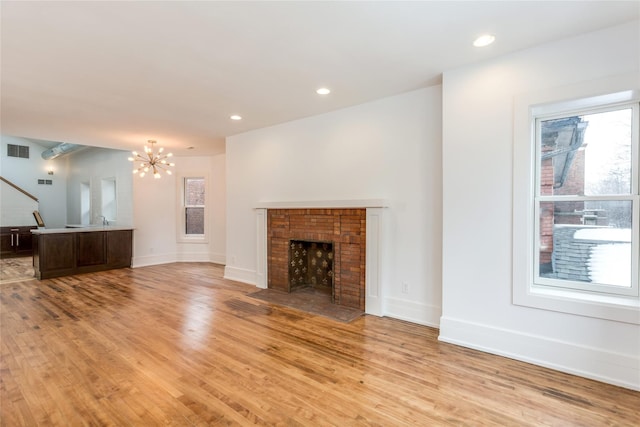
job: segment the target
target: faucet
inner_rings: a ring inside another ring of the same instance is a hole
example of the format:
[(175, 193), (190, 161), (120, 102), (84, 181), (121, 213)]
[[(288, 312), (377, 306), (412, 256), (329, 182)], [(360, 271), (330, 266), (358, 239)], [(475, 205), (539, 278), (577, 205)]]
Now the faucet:
[(99, 218), (102, 218), (102, 225), (105, 226), (109, 225), (108, 221), (105, 216), (99, 216)]

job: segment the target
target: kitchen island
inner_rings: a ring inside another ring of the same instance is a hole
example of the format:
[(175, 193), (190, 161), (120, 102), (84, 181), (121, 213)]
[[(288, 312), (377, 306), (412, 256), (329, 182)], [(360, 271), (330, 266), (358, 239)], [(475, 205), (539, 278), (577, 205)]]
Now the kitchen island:
[(133, 228), (117, 226), (91, 226), (82, 228), (37, 229), (32, 231), (33, 262), (36, 279), (42, 279), (121, 268), (130, 267), (132, 260), (132, 250)]

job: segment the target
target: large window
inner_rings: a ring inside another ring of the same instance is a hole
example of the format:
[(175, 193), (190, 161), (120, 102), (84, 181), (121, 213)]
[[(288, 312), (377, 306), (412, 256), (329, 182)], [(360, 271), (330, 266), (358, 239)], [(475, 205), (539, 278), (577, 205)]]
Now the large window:
[(637, 179), (638, 151), (637, 136), (638, 104), (625, 104), (581, 111), (573, 111), (547, 116), (535, 117), (536, 169), (535, 219), (536, 235), (535, 284), (609, 294), (638, 295), (637, 271), (638, 265), (637, 243), (638, 227), (633, 215), (638, 209), (638, 184)]
[(623, 75), (519, 95), (514, 99), (513, 192), (513, 303), (522, 306), (631, 323), (640, 324), (639, 264), (640, 260), (640, 178), (639, 129), (640, 73)]

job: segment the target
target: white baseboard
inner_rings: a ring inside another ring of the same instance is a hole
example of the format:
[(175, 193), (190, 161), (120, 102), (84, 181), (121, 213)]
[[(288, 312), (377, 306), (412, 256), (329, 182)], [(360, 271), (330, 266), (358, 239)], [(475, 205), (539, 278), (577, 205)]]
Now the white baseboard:
[(173, 254), (148, 255), (150, 256), (133, 257), (132, 262), (132, 268), (140, 267), (156, 265), (165, 264), (169, 263), (176, 262), (176, 255), (172, 253)]
[(176, 254), (175, 262), (211, 262), (209, 252), (181, 252)]
[(439, 340), (450, 343), (526, 362), (564, 372), (627, 388), (634, 390), (640, 390), (640, 356), (632, 355), (616, 353), (602, 349), (577, 345), (572, 343), (490, 326), (467, 322), (462, 320), (442, 317), (440, 321), (440, 331)]
[(210, 260), (210, 262), (217, 264), (225, 265), (226, 263), (226, 254), (224, 253), (213, 253), (213, 252), (209, 254)]
[(384, 315), (390, 317), (426, 326), (437, 328), (439, 327), (441, 312), (441, 307), (438, 307), (401, 299), (391, 298), (385, 298), (384, 303)]
[(225, 266), (224, 275), (224, 279), (232, 280), (252, 285), (257, 286), (256, 276), (256, 272), (253, 270), (244, 269), (235, 267)]
[(224, 265), (226, 261), (226, 254), (202, 252), (187, 252), (185, 253), (176, 253), (135, 257), (132, 260), (132, 268), (172, 263), (175, 262), (208, 262), (216, 264)]

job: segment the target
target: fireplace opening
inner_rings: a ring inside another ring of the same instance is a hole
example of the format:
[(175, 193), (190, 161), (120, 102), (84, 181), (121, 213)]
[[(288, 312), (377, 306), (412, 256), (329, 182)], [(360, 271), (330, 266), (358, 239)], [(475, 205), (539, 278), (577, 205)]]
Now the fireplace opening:
[(289, 270), (290, 292), (303, 288), (311, 287), (317, 290), (325, 291), (332, 294), (334, 281), (334, 251), (332, 242), (296, 240), (289, 240)]

